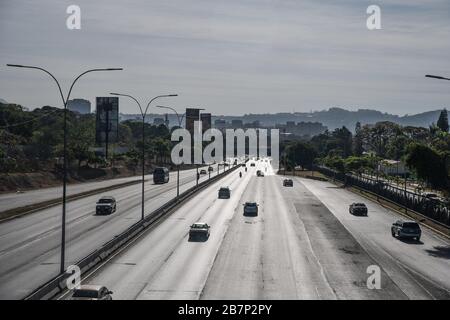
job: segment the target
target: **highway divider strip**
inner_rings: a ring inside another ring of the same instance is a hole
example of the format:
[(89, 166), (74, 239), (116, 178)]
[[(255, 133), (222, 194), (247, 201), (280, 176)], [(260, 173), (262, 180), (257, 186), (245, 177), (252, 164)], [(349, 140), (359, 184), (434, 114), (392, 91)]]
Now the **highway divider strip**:
[[(80, 268), (82, 274), (87, 272), (96, 266), (147, 229), (161, 218), (174, 211), (180, 205), (186, 202), (199, 192), (213, 183), (219, 180), (240, 167), (240, 165), (237, 165), (205, 181), (204, 181), (182, 193), (177, 197), (169, 201), (159, 208), (149, 214), (142, 220), (134, 224), (121, 233), (117, 235), (100, 247), (75, 264)], [(66, 281), (71, 275), (67, 273), (63, 273), (55, 277), (38, 288), (23, 299), (28, 300), (36, 300), (51, 299), (66, 290)]]
[[(15, 208), (0, 212), (0, 223), (13, 219), (45, 209), (56, 206), (62, 204), (62, 197), (57, 198), (37, 203)], [(100, 193), (117, 189), (129, 186), (136, 184), (141, 183), (142, 179), (137, 179), (139, 180), (135, 180), (95, 189), (71, 195), (66, 197), (66, 202), (77, 200)]]

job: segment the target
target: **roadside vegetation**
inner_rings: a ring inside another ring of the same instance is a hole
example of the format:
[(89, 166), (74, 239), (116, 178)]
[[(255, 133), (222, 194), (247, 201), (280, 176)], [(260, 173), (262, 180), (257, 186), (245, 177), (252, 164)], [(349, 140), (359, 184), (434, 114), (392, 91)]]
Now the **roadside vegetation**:
[(399, 161), (405, 164), (410, 171), (409, 178), (416, 181), (420, 189), (429, 188), (442, 191), (448, 197), (450, 193), (450, 137), (447, 111), (443, 109), (436, 123), (427, 128), (408, 126), (404, 127), (391, 122), (379, 122), (374, 125), (362, 125), (358, 122), (353, 133), (345, 127), (339, 128), (313, 137), (307, 141), (293, 141), (283, 143), (281, 147), (282, 151), (281, 165), (286, 167), (287, 171), (297, 167), (308, 170), (317, 165), (323, 165), (344, 174), (346, 173), (378, 175), (385, 179), (397, 182), (402, 178), (398, 175), (386, 175), (377, 169), (380, 162), (386, 159)]
[[(19, 105), (11, 104), (0, 104), (0, 173), (24, 173), (44, 171), (60, 172), (62, 167), (63, 141), (63, 117), (64, 113), (62, 109), (47, 106), (28, 111)], [(92, 147), (104, 147), (95, 143), (95, 114), (82, 115), (68, 111), (68, 159), (70, 174), (76, 174), (84, 169), (95, 168), (126, 167), (133, 171), (141, 163), (142, 151), (142, 122), (129, 120), (119, 123), (119, 141), (114, 145), (127, 151), (119, 155), (111, 152), (107, 160)], [(161, 165), (169, 162), (171, 143), (169, 130), (165, 125), (155, 126), (147, 123), (145, 127), (146, 135), (145, 146), (146, 166)], [(111, 151), (113, 145), (109, 145)]]

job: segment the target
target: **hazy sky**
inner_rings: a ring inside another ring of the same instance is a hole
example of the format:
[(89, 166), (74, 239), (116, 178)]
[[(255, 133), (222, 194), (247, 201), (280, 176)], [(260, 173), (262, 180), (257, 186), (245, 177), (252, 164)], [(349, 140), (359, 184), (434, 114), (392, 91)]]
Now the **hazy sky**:
[[(166, 104), (181, 110), (190, 106), (200, 106), (215, 114), (263, 113), (320, 110), (332, 107), (342, 107), (350, 109), (367, 108), (398, 114), (415, 113), (450, 106), (450, 81), (425, 79), (424, 74), (450, 75), (450, 0), (384, 0), (378, 1), (352, 0), (163, 0), (156, 1), (66, 0), (0, 0), (0, 98), (34, 108), (46, 105), (62, 105), (54, 84), (45, 74), (32, 70), (6, 68), (5, 63), (38, 65), (48, 68), (61, 80), (65, 91), (74, 77), (83, 70), (94, 67), (123, 67), (125, 71), (89, 74), (76, 85), (72, 98), (86, 98), (94, 102), (96, 96), (102, 96), (114, 91), (135, 95), (145, 103), (153, 96), (168, 93), (178, 93), (179, 97), (160, 100), (158, 104)], [(366, 27), (367, 7), (372, 4), (381, 6), (382, 30), (369, 31)], [(81, 30), (68, 30), (66, 26), (66, 9), (71, 3), (81, 7)], [(137, 108), (131, 101), (120, 99), (121, 113), (135, 113)]]

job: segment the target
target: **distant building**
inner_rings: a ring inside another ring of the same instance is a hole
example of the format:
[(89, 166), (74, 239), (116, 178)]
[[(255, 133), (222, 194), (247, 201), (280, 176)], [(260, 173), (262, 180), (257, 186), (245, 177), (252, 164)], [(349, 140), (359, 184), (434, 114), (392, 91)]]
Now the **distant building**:
[(276, 128), (280, 130), (280, 132), (284, 134), (289, 135), (293, 138), (293, 136), (302, 137), (307, 136), (311, 137), (322, 133), (326, 131), (327, 127), (318, 122), (302, 122), (296, 123), (293, 121), (289, 121), (285, 124), (276, 124)]
[(219, 130), (223, 130), (226, 129), (227, 125), (227, 124), (226, 120), (222, 119), (216, 119), (214, 122), (214, 127)]
[(409, 172), (405, 164), (401, 161), (385, 159), (380, 161), (379, 168), (380, 171), (387, 175), (401, 175), (408, 174)]
[(91, 104), (89, 100), (81, 99), (72, 99), (74, 100), (69, 100), (67, 105), (69, 110), (81, 114), (87, 114), (91, 113)]
[(200, 110), (196, 108), (186, 108), (185, 121), (185, 128), (189, 131), (192, 136), (194, 132), (194, 122), (200, 120)]
[(204, 132), (209, 129), (211, 128), (211, 113), (202, 113), (200, 116), (202, 123), (202, 131)]
[(167, 112), (165, 115), (165, 119), (164, 122), (167, 128), (171, 127), (170, 126), (170, 123)]
[(243, 122), (242, 120), (234, 119), (236, 120), (232, 120), (231, 125), (231, 127), (235, 129), (238, 128), (243, 128)]

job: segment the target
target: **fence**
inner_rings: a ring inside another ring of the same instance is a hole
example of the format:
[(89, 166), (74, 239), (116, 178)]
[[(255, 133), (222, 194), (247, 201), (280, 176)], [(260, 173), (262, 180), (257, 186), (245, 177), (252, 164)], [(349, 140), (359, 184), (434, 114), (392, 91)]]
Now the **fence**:
[(444, 225), (450, 228), (450, 208), (448, 203), (434, 199), (430, 199), (423, 195), (415, 193), (406, 189), (397, 187), (368, 177), (351, 174), (344, 174), (325, 167), (321, 166), (314, 169), (327, 176), (343, 182), (349, 186), (354, 186), (374, 193), (392, 202), (408, 209), (424, 215), (424, 216)]

